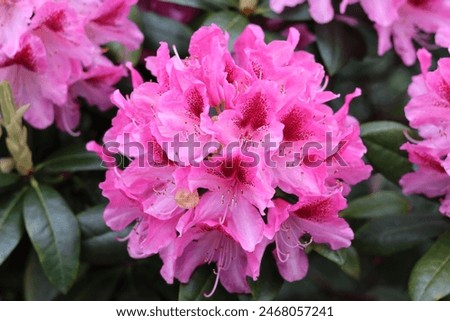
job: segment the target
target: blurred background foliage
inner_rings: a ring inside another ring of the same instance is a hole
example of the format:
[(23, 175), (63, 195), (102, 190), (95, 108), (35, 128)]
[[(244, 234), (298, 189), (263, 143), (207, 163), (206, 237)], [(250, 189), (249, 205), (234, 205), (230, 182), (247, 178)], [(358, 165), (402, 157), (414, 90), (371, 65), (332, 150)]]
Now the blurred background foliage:
[[(420, 196), (407, 197), (402, 195), (397, 183), (400, 176), (412, 169), (405, 154), (398, 149), (405, 141), (404, 131), (409, 131), (403, 110), (408, 100), (407, 89), (412, 76), (419, 73), (419, 66), (405, 67), (398, 56), (391, 51), (381, 57), (376, 54), (377, 34), (358, 6), (351, 6), (346, 14), (359, 20), (358, 26), (348, 26), (342, 18), (322, 26), (311, 21), (306, 4), (297, 6), (277, 15), (270, 11), (268, 0), (255, 1), (256, 7), (241, 7), (238, 0), (169, 0), (163, 1), (142, 0), (132, 13), (132, 18), (138, 23), (145, 35), (143, 47), (136, 52), (128, 52), (118, 44), (112, 43), (107, 46), (107, 55), (117, 62), (131, 60), (146, 79), (151, 79), (149, 72), (145, 70), (143, 58), (154, 53), (162, 40), (176, 46), (181, 57), (186, 55), (190, 37), (198, 27), (214, 23), (229, 31), (231, 44), (248, 23), (260, 24), (266, 31), (267, 40), (283, 39), (287, 28), (301, 24), (313, 33), (316, 39), (303, 48), (315, 55), (317, 60), (325, 65), (329, 78), (328, 89), (342, 95), (330, 104), (336, 110), (342, 105), (344, 96), (358, 86), (364, 94), (352, 103), (351, 112), (362, 124), (362, 137), (368, 148), (367, 160), (375, 169), (371, 179), (354, 187), (349, 197), (349, 208), (342, 213), (355, 231), (356, 238), (351, 248), (333, 252), (326, 246), (309, 247), (310, 268), (306, 279), (293, 283), (284, 282), (278, 274), (268, 248), (263, 261), (260, 281), (251, 283), (252, 295), (229, 295), (221, 287), (210, 300), (368, 300), (450, 299), (450, 221), (439, 214), (437, 200), (427, 200)], [(15, 173), (0, 174), (0, 300), (204, 300), (203, 294), (212, 288), (215, 276), (210, 265), (197, 270), (189, 284), (167, 285), (159, 274), (162, 263), (157, 256), (142, 260), (133, 260), (128, 257), (125, 243), (116, 240), (127, 235), (111, 232), (105, 225), (102, 218), (105, 201), (97, 185), (105, 178), (96, 155), (85, 152), (84, 145), (91, 140), (100, 141), (116, 111), (100, 112), (83, 102), (80, 136), (73, 137), (59, 131), (54, 127), (44, 130), (27, 129), (35, 166), (33, 177), (20, 177)], [(132, 90), (128, 77), (119, 83), (118, 88), (125, 94)], [(0, 157), (8, 157), (4, 134), (0, 141)], [(434, 59), (447, 55), (447, 51), (433, 51)]]

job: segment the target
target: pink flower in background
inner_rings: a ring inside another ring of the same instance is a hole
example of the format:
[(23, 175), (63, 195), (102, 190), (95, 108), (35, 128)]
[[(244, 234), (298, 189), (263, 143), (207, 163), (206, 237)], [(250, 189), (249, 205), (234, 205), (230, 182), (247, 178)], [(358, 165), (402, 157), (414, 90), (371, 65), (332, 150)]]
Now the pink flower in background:
[[(109, 202), (104, 214), (105, 221), (113, 230), (121, 230), (131, 223), (134, 227), (128, 238), (129, 253), (133, 257), (144, 257), (159, 253), (164, 263), (161, 273), (167, 282), (188, 282), (195, 269), (202, 264), (215, 264), (216, 282), (210, 296), (220, 283), (230, 292), (245, 293), (250, 291), (246, 278), (258, 279), (261, 260), (267, 245), (276, 242), (280, 256), (276, 256), (281, 275), (288, 280), (298, 280), (306, 274), (306, 255), (298, 243), (283, 242), (288, 236), (297, 238), (309, 233), (312, 242), (327, 243), (334, 249), (349, 246), (353, 234), (344, 220), (337, 215), (346, 206), (345, 197), (351, 186), (369, 177), (371, 170), (362, 160), (365, 149), (359, 136), (359, 123), (348, 115), (348, 104), (359, 92), (349, 95), (340, 111), (335, 113), (324, 103), (338, 96), (324, 89), (325, 71), (310, 53), (296, 51), (300, 36), (297, 29), (290, 28), (287, 41), (264, 42), (264, 32), (257, 25), (249, 25), (236, 40), (233, 53), (228, 50), (229, 35), (214, 25), (198, 30), (191, 38), (188, 57), (171, 56), (168, 44), (162, 42), (156, 56), (146, 58), (147, 67), (156, 78), (157, 82), (144, 82), (134, 70), (134, 89), (129, 97), (124, 97), (116, 90), (111, 99), (120, 108), (104, 138), (104, 148), (90, 142), (88, 149), (99, 154), (108, 166), (106, 180), (100, 186)], [(277, 189), (296, 195), (300, 202), (291, 206), (276, 197)], [(119, 153), (131, 160), (130, 164), (123, 170), (110, 162), (111, 155)]]
[[(312, 17), (316, 22), (321, 23), (328, 23), (333, 19), (334, 15), (334, 10), (332, 4), (332, 0), (307, 0), (310, 7), (309, 11)], [(280, 13), (287, 7), (294, 7), (298, 5), (306, 2), (306, 0), (270, 0), (270, 6), (272, 10), (276, 13)]]
[(341, 4), (341, 13), (345, 12), (347, 5), (359, 2), (368, 16), (375, 24), (379, 39), (378, 48), (379, 55), (382, 55), (393, 47), (400, 56), (405, 64), (409, 66), (415, 63), (416, 59), (414, 43), (416, 41), (419, 45), (426, 46), (432, 43), (431, 37), (435, 36), (435, 41), (437, 45), (448, 48), (450, 47), (450, 1), (448, 0), (344, 0)]
[(100, 0), (84, 1), (39, 1), (25, 0), (21, 1), (3, 1), (0, 5), (0, 23), (2, 27), (0, 31), (0, 80), (7, 80), (11, 85), (17, 105), (31, 104), (24, 117), (26, 121), (36, 128), (45, 128), (56, 122), (59, 128), (70, 133), (77, 127), (80, 115), (77, 97), (83, 97), (90, 103), (104, 110), (112, 106), (107, 97), (113, 92), (113, 87), (126, 73), (122, 66), (116, 66), (102, 55), (103, 49), (99, 46), (111, 41), (120, 41), (131, 50), (136, 49), (142, 41), (143, 37), (137, 26), (127, 19), (131, 6), (137, 2), (133, 0), (104, 1)]
[(139, 0), (138, 3), (139, 7), (141, 8), (175, 20), (184, 23), (190, 23), (201, 11), (198, 9), (187, 6), (166, 2), (159, 0)]
[(409, 88), (411, 99), (405, 109), (411, 127), (417, 129), (422, 140), (406, 143), (402, 148), (408, 152), (410, 161), (417, 166), (416, 170), (403, 176), (400, 182), (404, 192), (408, 194), (420, 193), (430, 197), (442, 197), (440, 210), (445, 216), (450, 216), (450, 139), (450, 115), (448, 111), (450, 107), (450, 58), (439, 59), (437, 71), (428, 71), (431, 65), (431, 54), (424, 49), (420, 49), (417, 54), (422, 68), (422, 74), (415, 77)]
[[(0, 45), (0, 56), (5, 55), (10, 58), (19, 50), (21, 38), (20, 35), (24, 34), (28, 28), (28, 24), (30, 23), (30, 19), (33, 13), (33, 6), (31, 1), (27, 0), (10, 1), (9, 0), (0, 2)], [(13, 37), (10, 35), (18, 35)]]

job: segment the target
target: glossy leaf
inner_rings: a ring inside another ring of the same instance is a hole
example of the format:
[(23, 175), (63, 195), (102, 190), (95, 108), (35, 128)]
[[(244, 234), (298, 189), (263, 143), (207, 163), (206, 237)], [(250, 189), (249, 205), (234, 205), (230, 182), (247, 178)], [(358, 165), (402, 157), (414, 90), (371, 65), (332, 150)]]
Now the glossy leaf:
[(125, 237), (129, 231), (127, 231), (120, 233), (112, 231), (107, 227), (103, 219), (104, 206), (100, 205), (92, 208), (78, 215), (77, 216), (80, 228), (82, 241), (81, 246), (81, 259), (86, 262), (93, 264), (114, 264), (126, 262), (129, 258), (127, 251), (127, 243), (123, 241), (120, 243), (118, 239)]
[(351, 57), (360, 57), (364, 55), (362, 51), (364, 49), (364, 42), (360, 34), (343, 23), (333, 21), (327, 24), (317, 24), (315, 29), (317, 38), (317, 43), (320, 55), (329, 74), (334, 75), (349, 61)]
[(408, 249), (425, 242), (441, 234), (450, 228), (450, 224), (440, 214), (431, 215), (427, 216), (423, 215), (387, 216), (371, 220), (356, 232), (356, 244), (362, 248), (367, 252), (371, 254), (382, 255), (389, 255), (404, 250)]
[(390, 121), (375, 121), (377, 122), (366, 123), (361, 126), (361, 136), (368, 150), (366, 157), (375, 170), (379, 172), (388, 179), (397, 184), (400, 177), (413, 169), (405, 153), (399, 149), (406, 141), (405, 132), (409, 130), (408, 128), (401, 124)]
[(409, 288), (410, 294), (413, 300), (439, 300), (450, 294), (450, 231), (448, 231), (438, 239), (427, 252), (418, 262), (414, 268), (410, 277)]
[(340, 216), (347, 218), (366, 219), (399, 214), (404, 214), (408, 211), (409, 203), (407, 199), (402, 194), (392, 191), (380, 191), (363, 197), (358, 198), (350, 202), (347, 209), (341, 212)]
[(157, 50), (160, 42), (167, 42), (170, 49), (174, 45), (181, 56), (187, 53), (188, 45), (193, 31), (187, 26), (172, 19), (167, 18), (151, 12), (142, 12), (141, 14), (142, 30), (145, 36), (144, 47), (151, 50)]
[(23, 201), (23, 197), (27, 189), (23, 189), (23, 190), (11, 196), (1, 199), (0, 204), (0, 265), (2, 264), (18, 244), (22, 237), (23, 233), (22, 205)]
[(24, 294), (26, 300), (37, 301), (49, 301), (54, 299), (58, 296), (59, 292), (55, 287), (51, 284), (43, 271), (39, 261), (35, 253), (32, 253), (29, 258), (27, 264), (25, 273), (24, 284)]
[(343, 271), (348, 275), (356, 279), (359, 279), (360, 273), (360, 263), (359, 256), (356, 250), (352, 247), (346, 248), (339, 250), (333, 251), (326, 245), (319, 244), (315, 244), (313, 248), (317, 253), (340, 266)]
[(103, 170), (102, 163), (98, 156), (94, 153), (87, 151), (84, 145), (72, 145), (61, 150), (52, 155), (36, 167), (36, 172), (43, 169), (47, 172), (57, 173), (58, 172), (66, 172), (89, 171)]
[(44, 271), (49, 279), (61, 292), (66, 293), (73, 283), (76, 277), (79, 266), (80, 238), (80, 234), (77, 220), (61, 196), (55, 190), (48, 186), (43, 185), (41, 186), (34, 182), (33, 187), (27, 191), (24, 201), (24, 216), (26, 229), (36, 251)]

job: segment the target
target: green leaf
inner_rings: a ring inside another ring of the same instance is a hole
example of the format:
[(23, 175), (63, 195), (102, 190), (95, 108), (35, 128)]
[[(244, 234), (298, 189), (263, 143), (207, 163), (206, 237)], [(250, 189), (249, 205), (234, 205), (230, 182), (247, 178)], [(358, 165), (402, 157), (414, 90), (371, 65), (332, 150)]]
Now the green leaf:
[(436, 213), (433, 215), (415, 215), (388, 216), (377, 218), (370, 221), (361, 228), (356, 234), (356, 244), (368, 253), (378, 255), (389, 255), (404, 250), (408, 249), (425, 242), (439, 235), (449, 229), (450, 225), (440, 214)]
[(15, 184), (20, 181), (20, 176), (14, 173), (0, 173), (0, 188), (8, 187)]
[(360, 49), (365, 49), (363, 40), (360, 34), (343, 23), (333, 21), (327, 24), (316, 24), (315, 31), (316, 29), (317, 43), (320, 54), (327, 70), (330, 75), (335, 75), (353, 56), (358, 57), (365, 55)]
[(404, 133), (409, 130), (406, 126), (392, 121), (375, 121), (377, 122), (366, 123), (361, 126), (361, 136), (368, 150), (366, 156), (370, 163), (375, 169), (388, 179), (397, 184), (399, 180), (403, 175), (412, 170), (412, 166), (407, 158), (407, 154), (399, 149), (406, 141), (405, 135)]
[(312, 249), (322, 256), (335, 263), (348, 275), (355, 279), (359, 279), (360, 273), (360, 263), (359, 256), (355, 248), (351, 247), (339, 250), (332, 251), (329, 246), (320, 244), (315, 244)]
[(142, 12), (141, 15), (142, 26), (143, 26), (142, 30), (145, 36), (144, 47), (151, 50), (157, 50), (160, 42), (167, 42), (170, 48), (175, 45), (180, 55), (183, 55), (187, 53), (188, 47), (193, 31), (187, 26), (175, 20), (164, 17), (151, 12)]
[(341, 216), (346, 218), (365, 219), (408, 213), (409, 203), (406, 197), (399, 193), (392, 191), (381, 191), (362, 197), (358, 198), (350, 202), (348, 208), (341, 212)]
[(66, 293), (73, 283), (76, 277), (79, 266), (80, 240), (80, 234), (77, 220), (61, 196), (55, 190), (48, 186), (43, 185), (39, 186), (34, 180), (32, 183), (33, 188), (28, 190), (25, 196), (24, 203), (24, 216), (26, 229), (36, 251), (44, 271), (49, 279), (61, 292)]
[(104, 206), (96, 206), (78, 215), (77, 216), (80, 228), (82, 241), (81, 246), (81, 259), (85, 262), (93, 264), (112, 264), (123, 263), (129, 260), (126, 242), (119, 242), (118, 239), (126, 236), (129, 232), (129, 230), (120, 233), (111, 231), (106, 225), (103, 219)]
[(34, 251), (29, 257), (26, 268), (24, 280), (24, 291), (25, 299), (31, 301), (50, 301), (54, 299), (58, 296), (59, 292), (49, 281), (44, 272)]
[(438, 239), (421, 259), (416, 264), (411, 274), (409, 284), (409, 291), (413, 300), (439, 300), (450, 294), (450, 231), (448, 231)]
[(23, 197), (27, 189), (24, 189), (16, 194), (0, 201), (0, 265), (2, 264), (18, 244), (22, 237), (23, 233), (23, 226), (22, 211)]
[(73, 145), (62, 149), (52, 155), (36, 167), (36, 171), (39, 171), (43, 169), (47, 172), (57, 173), (58, 172), (66, 172), (89, 171), (104, 170), (101, 159), (94, 153), (87, 151), (84, 145)]
[(208, 26), (214, 23), (229, 33), (230, 37), (229, 46), (230, 51), (232, 51), (235, 42), (237, 38), (242, 32), (249, 22), (247, 18), (237, 12), (227, 11), (222, 11), (220, 12), (212, 13), (204, 20), (203, 25)]
[(178, 300), (181, 301), (199, 301), (220, 300), (235, 299), (235, 295), (227, 294), (225, 290), (219, 285), (213, 295), (209, 298), (205, 297), (205, 294), (209, 294), (213, 289), (216, 276), (213, 272), (212, 266), (204, 265), (195, 271), (190, 279), (189, 283), (185, 284), (180, 284)]
[(211, 11), (219, 9), (224, 9), (228, 7), (237, 7), (238, 5), (238, 0), (217, 0), (213, 1), (209, 0), (162, 0), (162, 2), (165, 2), (172, 3), (180, 5), (185, 6)]

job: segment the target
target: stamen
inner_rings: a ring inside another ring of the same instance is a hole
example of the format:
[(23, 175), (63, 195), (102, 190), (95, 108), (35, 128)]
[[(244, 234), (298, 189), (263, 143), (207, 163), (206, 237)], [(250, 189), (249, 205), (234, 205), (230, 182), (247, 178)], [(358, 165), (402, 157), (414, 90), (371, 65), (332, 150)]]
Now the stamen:
[(329, 77), (327, 76), (326, 76), (325, 75), (324, 82), (321, 87), (321, 91), (324, 91), (328, 85), (329, 81)]
[(413, 143), (418, 144), (421, 142), (415, 139), (410, 136), (407, 130), (404, 130), (403, 133), (404, 135), (408, 140), (409, 141)]
[(175, 45), (172, 46), (172, 47), (176, 57), (177, 57), (180, 62), (181, 63), (182, 63), (182, 59), (181, 59), (179, 54)]
[(213, 272), (216, 276), (215, 282), (213, 288), (210, 292), (211, 293), (204, 293), (204, 297), (209, 298), (214, 294), (218, 286), (218, 284), (220, 276), (221, 269), (219, 268), (217, 273), (214, 269)]
[(304, 249), (310, 245), (311, 243), (312, 245), (313, 240), (312, 236), (308, 234), (309, 236), (309, 240), (306, 242), (302, 242), (302, 239), (299, 240), (298, 243), (299, 241), (299, 246)]
[[(290, 255), (289, 253), (285, 253), (280, 250), (278, 244), (276, 247), (276, 251), (278, 259), (283, 263), (287, 262), (287, 259), (288, 261)], [(277, 234), (275, 238), (276, 239), (276, 243), (279, 243)]]
[[(69, 126), (67, 114), (67, 113), (62, 112), (64, 113), (61, 114), (62, 124), (64, 128), (70, 136), (76, 137), (80, 135), (80, 132), (78, 131), (74, 132), (70, 126)], [(0, 2), (1, 4), (1, 0)]]

